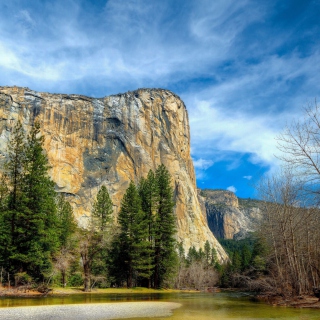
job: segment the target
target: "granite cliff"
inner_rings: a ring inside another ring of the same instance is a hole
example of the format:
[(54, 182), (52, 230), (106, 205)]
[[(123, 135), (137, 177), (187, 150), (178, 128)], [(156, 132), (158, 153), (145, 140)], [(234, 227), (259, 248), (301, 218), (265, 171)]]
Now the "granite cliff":
[(190, 246), (203, 247), (206, 239), (215, 247), (221, 260), (228, 259), (226, 254), (209, 229), (198, 202), (194, 169), (190, 154), (190, 138), (188, 116), (185, 106), (178, 96), (169, 91), (160, 89), (143, 89), (102, 98), (91, 98), (79, 95), (52, 94), (33, 91), (27, 88), (13, 87), (0, 87), (0, 162), (5, 161), (6, 149), (12, 127), (18, 119), (23, 123), (24, 128), (28, 131), (36, 119), (40, 121), (45, 139), (45, 148), (52, 168), (50, 174), (56, 185), (56, 191), (65, 193), (72, 205), (79, 224), (85, 226), (90, 215), (92, 202), (102, 184), (106, 185), (114, 203), (115, 219), (119, 208), (121, 199), (131, 179), (135, 182), (162, 163), (167, 167), (171, 174), (176, 204), (175, 209), (177, 220), (177, 241), (183, 241), (186, 251)]
[(262, 210), (263, 203), (261, 201), (250, 199), (243, 199), (237, 198), (233, 192), (225, 190), (215, 190), (205, 189), (203, 190), (199, 190), (199, 201), (202, 205), (203, 211), (206, 216), (208, 225), (210, 229), (217, 238), (238, 240), (246, 237), (248, 233), (256, 231), (263, 217)]

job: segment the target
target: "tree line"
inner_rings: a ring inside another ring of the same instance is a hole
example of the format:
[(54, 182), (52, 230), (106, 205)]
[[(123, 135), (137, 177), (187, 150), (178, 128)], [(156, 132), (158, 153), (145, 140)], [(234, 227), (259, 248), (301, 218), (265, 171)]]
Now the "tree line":
[(143, 286), (157, 288), (169, 285), (175, 273), (178, 257), (175, 238), (176, 228), (175, 217), (173, 213), (174, 205), (170, 174), (163, 164), (154, 171), (150, 170), (146, 178), (141, 178), (137, 186), (131, 181), (123, 197), (117, 221), (115, 221), (112, 202), (105, 185), (101, 187), (93, 204), (90, 223), (85, 229), (77, 226), (70, 203), (64, 195), (55, 193), (54, 183), (49, 176), (48, 171), (50, 167), (43, 147), (44, 139), (40, 132), (40, 124), (36, 121), (27, 136), (21, 123), (17, 122), (13, 130), (8, 147), (8, 155), (1, 178), (0, 193), (0, 284), (15, 285), (23, 284), (59, 282), (63, 285), (77, 285), (84, 284), (85, 291), (89, 291), (92, 286)]

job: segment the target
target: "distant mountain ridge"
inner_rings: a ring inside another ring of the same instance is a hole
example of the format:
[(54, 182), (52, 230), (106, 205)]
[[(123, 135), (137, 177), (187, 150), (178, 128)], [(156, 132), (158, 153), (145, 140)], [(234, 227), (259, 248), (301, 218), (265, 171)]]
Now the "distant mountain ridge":
[(255, 199), (245, 199), (237, 198), (233, 192), (225, 190), (198, 189), (198, 197), (202, 207), (203, 213), (207, 220), (208, 226), (216, 238), (225, 239), (233, 239), (237, 240), (245, 238), (248, 234), (248, 233), (256, 231), (263, 217), (262, 209), (263, 205), (263, 202)]

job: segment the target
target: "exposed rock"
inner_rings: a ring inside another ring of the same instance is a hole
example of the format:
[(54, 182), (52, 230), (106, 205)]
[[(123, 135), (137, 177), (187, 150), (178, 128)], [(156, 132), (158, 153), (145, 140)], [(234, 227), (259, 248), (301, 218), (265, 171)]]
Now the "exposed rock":
[(56, 190), (64, 193), (68, 196), (80, 225), (86, 225), (91, 211), (92, 201), (101, 185), (105, 184), (113, 200), (115, 214), (119, 211), (121, 199), (131, 179), (135, 182), (162, 163), (168, 168), (172, 177), (176, 203), (175, 212), (177, 219), (178, 241), (183, 241), (186, 250), (193, 245), (197, 248), (203, 247), (206, 239), (215, 247), (221, 260), (228, 259), (226, 254), (209, 229), (198, 203), (194, 169), (190, 154), (190, 138), (188, 116), (184, 103), (172, 92), (160, 89), (143, 89), (98, 99), (77, 95), (53, 94), (36, 92), (27, 88), (11, 87), (0, 87), (0, 161), (4, 160), (11, 130), (16, 121), (20, 119), (27, 131), (36, 119), (41, 122), (45, 139), (45, 146), (52, 169), (50, 173), (56, 184)]
[(261, 201), (249, 199), (238, 199), (233, 192), (225, 190), (212, 190), (207, 189), (198, 191), (205, 205), (205, 211), (207, 218), (209, 228), (217, 238), (230, 239), (241, 239), (246, 237), (248, 233), (256, 231), (263, 217), (261, 209), (262, 205)]

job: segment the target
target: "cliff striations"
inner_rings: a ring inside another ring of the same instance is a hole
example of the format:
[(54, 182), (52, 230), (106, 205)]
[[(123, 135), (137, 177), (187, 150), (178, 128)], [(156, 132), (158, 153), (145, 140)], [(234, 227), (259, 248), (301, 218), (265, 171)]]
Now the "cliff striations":
[(202, 207), (205, 212), (210, 230), (212, 231), (217, 238), (230, 239), (238, 240), (246, 237), (248, 233), (256, 231), (263, 217), (261, 209), (263, 205), (261, 201), (248, 199), (238, 199), (233, 192), (225, 190), (212, 190), (206, 189), (204, 190), (199, 190), (199, 202), (202, 203)]
[(106, 185), (114, 203), (115, 215), (119, 211), (120, 201), (131, 179), (135, 182), (162, 163), (168, 168), (172, 176), (176, 203), (175, 212), (177, 219), (178, 241), (183, 241), (186, 250), (193, 245), (197, 248), (202, 247), (207, 239), (215, 247), (221, 260), (227, 259), (226, 254), (209, 229), (198, 202), (194, 170), (190, 154), (190, 140), (188, 116), (184, 103), (172, 92), (160, 89), (143, 89), (97, 99), (78, 95), (54, 94), (36, 92), (27, 88), (11, 87), (0, 87), (0, 161), (4, 161), (11, 130), (16, 121), (20, 119), (27, 131), (36, 119), (41, 122), (45, 139), (45, 148), (52, 168), (50, 173), (56, 185), (56, 190), (66, 194), (72, 205), (79, 224), (85, 226), (90, 216), (92, 201), (101, 185)]

